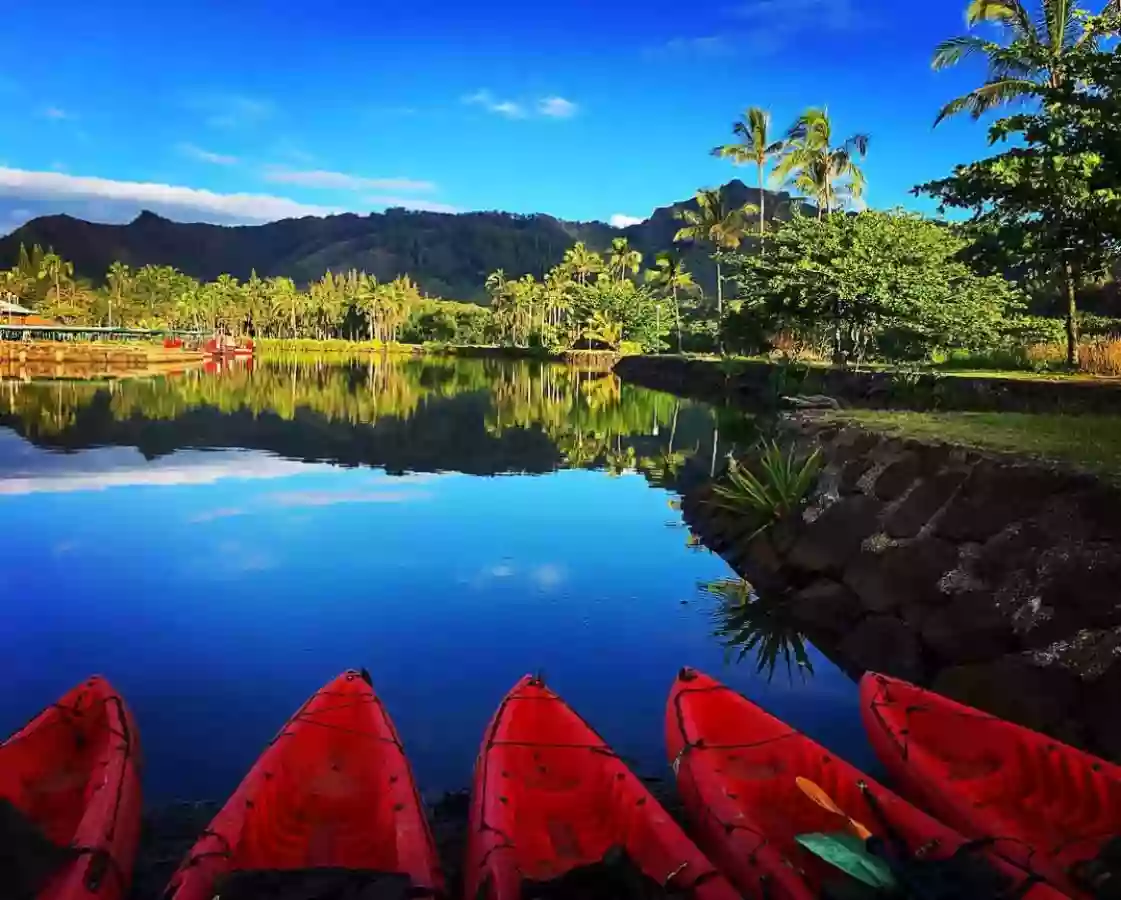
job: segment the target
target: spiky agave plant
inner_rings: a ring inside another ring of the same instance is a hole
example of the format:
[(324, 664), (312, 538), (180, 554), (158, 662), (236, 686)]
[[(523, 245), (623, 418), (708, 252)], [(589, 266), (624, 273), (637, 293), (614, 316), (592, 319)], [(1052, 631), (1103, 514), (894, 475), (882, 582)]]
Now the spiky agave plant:
[(785, 450), (775, 441), (762, 440), (749, 466), (730, 460), (727, 476), (713, 485), (713, 497), (708, 501), (710, 505), (748, 516), (755, 526), (748, 539), (763, 533), (801, 507), (817, 478), (822, 466), (821, 450), (816, 449), (808, 455), (802, 456), (793, 445)]
[(722, 644), (726, 661), (740, 662), (754, 653), (756, 673), (766, 673), (768, 681), (772, 680), (780, 662), (784, 663), (788, 676), (792, 681), (795, 666), (803, 674), (813, 674), (813, 666), (807, 650), (805, 638), (782, 603), (759, 596), (747, 581), (735, 577), (698, 584), (701, 595), (716, 601), (714, 616), (716, 627), (715, 635)]

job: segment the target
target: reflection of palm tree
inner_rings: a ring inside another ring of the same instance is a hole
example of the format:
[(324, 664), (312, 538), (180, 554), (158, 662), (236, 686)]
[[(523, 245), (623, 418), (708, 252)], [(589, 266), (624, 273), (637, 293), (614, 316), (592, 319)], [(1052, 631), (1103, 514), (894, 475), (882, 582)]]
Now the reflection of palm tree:
[(746, 580), (735, 578), (726, 578), (699, 584), (698, 588), (703, 597), (716, 601), (715, 619), (717, 627), (716, 636), (722, 643), (727, 659), (734, 653), (737, 663), (754, 651), (757, 673), (767, 672), (768, 681), (772, 678), (780, 660), (784, 661), (791, 681), (795, 664), (803, 673), (814, 673), (807, 650), (804, 636), (798, 629), (784, 604), (760, 597)]
[(635, 469), (636, 465), (636, 454), (633, 446), (619, 447), (607, 451), (605, 460), (607, 473), (613, 476), (618, 476)]

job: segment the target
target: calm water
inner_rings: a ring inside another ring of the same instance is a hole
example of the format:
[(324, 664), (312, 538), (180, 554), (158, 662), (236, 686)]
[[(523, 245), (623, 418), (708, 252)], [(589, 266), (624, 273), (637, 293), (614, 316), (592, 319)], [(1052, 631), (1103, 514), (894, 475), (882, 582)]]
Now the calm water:
[(862, 766), (872, 762), (859, 727), (854, 684), (810, 647), (811, 668), (757, 673), (754, 651), (736, 664), (718, 635), (733, 574), (722, 560), (692, 542), (676, 508), (676, 489), (707, 476), (737, 441), (750, 440), (750, 423), (722, 420), (706, 407), (560, 367), (432, 359), (346, 366), (304, 362), (102, 385), (64, 382), (0, 383), (0, 509), (5, 551), (0, 576), (0, 651), (7, 689), (0, 693), (0, 733), (7, 733), (88, 673), (101, 671), (126, 695), (142, 730), (148, 800), (220, 798), (233, 788), (273, 733), (307, 696), (345, 667), (366, 665), (397, 723), (424, 791), (467, 786), (482, 730), (502, 695), (524, 673), (537, 670), (645, 774), (665, 772), (662, 723), (666, 692), (676, 670), (686, 663), (712, 672)]

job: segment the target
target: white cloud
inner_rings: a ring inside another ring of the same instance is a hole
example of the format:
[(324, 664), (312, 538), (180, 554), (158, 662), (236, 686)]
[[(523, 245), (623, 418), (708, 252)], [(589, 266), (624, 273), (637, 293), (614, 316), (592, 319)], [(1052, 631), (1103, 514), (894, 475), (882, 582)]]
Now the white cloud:
[(73, 117), (65, 110), (56, 106), (50, 106), (45, 108), (42, 112), (43, 117), (54, 120), (65, 120)]
[(323, 170), (297, 170), (276, 166), (267, 168), (263, 177), (268, 182), (290, 184), (312, 188), (356, 191), (361, 190), (382, 190), (407, 192), (430, 192), (436, 190), (436, 184), (430, 181), (396, 177), (392, 178), (372, 178), (345, 173)]
[(611, 216), (608, 223), (613, 227), (622, 229), (631, 226), (641, 224), (645, 219), (618, 213)]
[(363, 201), (373, 207), (385, 209), (397, 207), (413, 210), (452, 214), (460, 212), (459, 208), (449, 204), (408, 197), (389, 195), (372, 195), (363, 197)]
[(238, 157), (206, 150), (190, 143), (182, 143), (177, 146), (178, 151), (184, 155), (199, 161), (226, 166), (238, 164)]
[(570, 118), (576, 114), (579, 108), (577, 104), (565, 98), (558, 96), (552, 96), (541, 99), (538, 104), (538, 112), (544, 116), (554, 118)]
[(235, 93), (211, 92), (191, 96), (186, 99), (187, 106), (204, 114), (206, 123), (212, 127), (228, 129), (256, 125), (272, 116), (274, 112), (274, 105), (269, 101)]
[(646, 55), (650, 58), (662, 58), (666, 57), (681, 58), (710, 58), (730, 55), (732, 51), (732, 46), (725, 35), (710, 35), (694, 37), (681, 37), (672, 39), (660, 46), (647, 50)]
[(828, 36), (842, 34), (869, 27), (869, 18), (858, 16), (852, 0), (743, 0), (725, 11), (745, 27), (735, 35), (735, 43), (745, 54), (762, 55), (784, 51), (795, 44)]
[(513, 576), (516, 570), (511, 566), (507, 564), (498, 564), (491, 567), (485, 574), (495, 578), (505, 578)]
[(478, 105), (489, 112), (511, 118), (524, 118), (526, 114), (525, 110), (520, 104), (510, 100), (497, 100), (489, 90), (482, 89), (462, 98), (462, 102), (468, 105)]
[(238, 193), (224, 194), (202, 189), (156, 183), (120, 181), (96, 177), (77, 176), (54, 172), (31, 171), (0, 167), (0, 197), (17, 198), (22, 206), (49, 200), (58, 212), (62, 206), (75, 215), (89, 214), (91, 204), (102, 213), (97, 218), (119, 220), (144, 208), (175, 217), (206, 221), (219, 220), (225, 222), (261, 222), (304, 216), (324, 216), (343, 211), (339, 208), (301, 203), (287, 198), (263, 194)]

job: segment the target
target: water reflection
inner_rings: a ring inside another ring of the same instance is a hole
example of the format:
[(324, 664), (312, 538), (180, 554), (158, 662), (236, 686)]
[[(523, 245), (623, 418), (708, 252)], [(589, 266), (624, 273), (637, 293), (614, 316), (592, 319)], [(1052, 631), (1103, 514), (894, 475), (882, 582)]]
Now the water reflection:
[(150, 459), (179, 449), (232, 447), (262, 449), (295, 459), (327, 460), (341, 464), (384, 466), (393, 471), (460, 471), (482, 474), (552, 471), (565, 468), (598, 468), (617, 475), (638, 471), (655, 484), (673, 487), (688, 465), (706, 473), (728, 451), (719, 441), (720, 427), (707, 407), (621, 383), (617, 376), (554, 365), (513, 364), (494, 360), (393, 359), (373, 357), (365, 365), (299, 361), (236, 368), (218, 372), (191, 371), (174, 377), (102, 383), (68, 382), (9, 382), (0, 387), (0, 422), (39, 445), (72, 449), (106, 445), (138, 446)]
[(783, 602), (766, 598), (756, 593), (751, 584), (742, 578), (723, 578), (698, 585), (701, 596), (715, 602), (716, 636), (724, 647), (726, 658), (738, 663), (750, 658), (754, 660), (756, 673), (765, 674), (770, 682), (781, 661), (785, 666), (787, 677), (793, 682), (795, 670), (802, 679), (815, 674), (805, 638), (794, 622)]
[[(664, 769), (661, 727), (669, 678), (684, 664), (711, 671), (836, 750), (861, 761), (854, 685), (812, 650), (815, 678), (797, 686), (769, 675), (804, 658), (773, 636), (782, 619), (755, 603), (729, 603), (728, 565), (682, 531), (677, 496), (721, 466), (729, 451), (756, 440), (753, 421), (620, 382), (609, 374), (497, 360), (377, 359), (340, 365), (308, 360), (97, 384), (69, 381), (0, 383), (0, 521), (11, 522), (0, 580), (0, 654), (13, 689), (0, 699), (0, 733), (5, 733), (90, 671), (102, 671), (129, 697), (145, 740), (150, 797), (218, 798), (233, 785), (281, 721), (313, 690), (346, 665), (367, 665), (386, 698), (425, 789), (466, 785), (481, 731), (499, 697), (525, 672), (543, 668), (560, 691), (645, 773)], [(688, 603), (700, 582), (721, 610), (722, 636), (714, 641), (709, 609)]]

